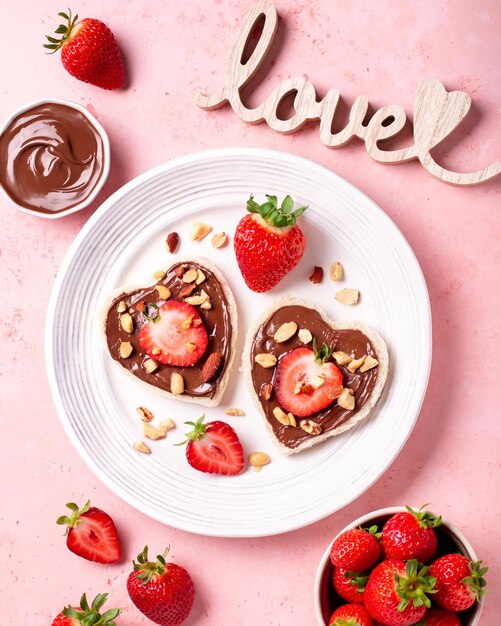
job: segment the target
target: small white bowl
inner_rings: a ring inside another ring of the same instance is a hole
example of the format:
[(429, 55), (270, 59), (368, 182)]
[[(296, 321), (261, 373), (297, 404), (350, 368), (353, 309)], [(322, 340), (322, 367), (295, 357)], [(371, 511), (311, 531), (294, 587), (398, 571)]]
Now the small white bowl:
[[(403, 507), (392, 507), (376, 510), (358, 518), (341, 530), (334, 538), (325, 551), (318, 567), (314, 583), (314, 605), (315, 615), (318, 626), (327, 626), (329, 618), (336, 607), (334, 603), (335, 594), (332, 584), (332, 577), (333, 567), (330, 560), (330, 552), (333, 542), (341, 533), (360, 526), (369, 527), (378, 522), (380, 531), (384, 522), (397, 512), (405, 512), (407, 508)], [(435, 530), (441, 535), (443, 540), (451, 541), (451, 551), (458, 550), (474, 562), (479, 560), (472, 546), (462, 532), (454, 524), (442, 519), (442, 525)], [(472, 608), (460, 615), (462, 626), (476, 626), (479, 622), (482, 609), (482, 602), (474, 604)], [(338, 605), (344, 603), (343, 599)]]
[(57, 219), (71, 214), (83, 209), (93, 202), (103, 187), (108, 177), (110, 169), (110, 143), (107, 133), (103, 127), (91, 113), (84, 107), (76, 103), (62, 99), (52, 98), (48, 98), (35, 101), (23, 106), (16, 110), (8, 117), (0, 128), (0, 136), (16, 118), (23, 113), (35, 107), (45, 104), (59, 104), (68, 106), (82, 113), (90, 122), (94, 127), (100, 136), (103, 144), (103, 159), (101, 175), (95, 186), (89, 195), (81, 202), (67, 209), (54, 213), (44, 213), (21, 206), (14, 200), (0, 184), (0, 191), (14, 207), (23, 212), (28, 214), (47, 219)]

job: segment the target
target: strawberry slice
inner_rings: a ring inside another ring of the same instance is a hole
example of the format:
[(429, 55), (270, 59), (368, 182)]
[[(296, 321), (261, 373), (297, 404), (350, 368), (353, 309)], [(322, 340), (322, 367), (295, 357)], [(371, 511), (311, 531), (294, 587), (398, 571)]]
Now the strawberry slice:
[(319, 351), (314, 340), (312, 349), (304, 347), (294, 349), (281, 358), (277, 367), (274, 384), (277, 399), (283, 408), (299, 417), (307, 417), (323, 409), (333, 402), (341, 393), (343, 386), (343, 379), (341, 371), (332, 361), (327, 361), (330, 357), (330, 350), (325, 344)]
[(111, 563), (120, 560), (120, 547), (118, 535), (115, 525), (111, 517), (103, 511), (90, 505), (89, 500), (81, 510), (75, 503), (69, 503), (65, 505), (73, 512), (70, 516), (62, 516), (57, 519), (57, 524), (67, 526), (66, 533), (67, 537), (66, 544), (69, 550), (81, 557), (91, 561), (102, 563)]
[(198, 311), (191, 305), (184, 302), (173, 300), (169, 300), (160, 307), (150, 304), (145, 307), (143, 314), (147, 321), (139, 332), (139, 341), (142, 350), (158, 362), (168, 365), (179, 366), (190, 366), (195, 364), (205, 352), (208, 344), (208, 335)]
[(206, 473), (228, 475), (236, 475), (243, 469), (244, 461), (243, 448), (234, 429), (226, 423), (221, 421), (215, 421), (204, 424), (205, 414), (195, 422), (186, 422), (187, 425), (193, 426), (193, 430), (186, 434), (187, 440), (175, 445), (183, 445), (187, 442), (186, 455), (188, 462), (194, 469)]

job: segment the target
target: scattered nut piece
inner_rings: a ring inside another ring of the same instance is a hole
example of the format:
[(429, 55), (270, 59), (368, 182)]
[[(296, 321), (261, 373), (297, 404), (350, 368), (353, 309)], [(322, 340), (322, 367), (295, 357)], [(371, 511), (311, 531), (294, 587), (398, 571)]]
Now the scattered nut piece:
[(270, 463), (271, 459), (267, 453), (261, 452), (252, 452), (248, 458), (249, 463), (251, 466), (260, 468)]
[(197, 280), (197, 270), (193, 268), (191, 268), (183, 275), (182, 280), (185, 283), (191, 283)]
[(171, 292), (169, 288), (168, 288), (164, 285), (158, 284), (155, 288), (158, 294), (158, 295), (161, 300), (166, 300), (170, 298), (171, 296)]
[(179, 297), (189, 297), (193, 293), (196, 288), (196, 283), (194, 282), (184, 286), (180, 291), (179, 293)]
[(261, 386), (261, 396), (263, 400), (268, 401), (271, 397), (271, 396), (273, 389), (273, 385), (270, 383), (266, 383)]
[(151, 352), (153, 356), (157, 356), (162, 353), (161, 352), (160, 348), (159, 348), (156, 346), (154, 346), (151, 351)]
[(117, 306), (117, 311), (118, 313), (122, 313), (126, 311), (127, 307), (125, 301), (120, 301), (118, 305)]
[(182, 264), (176, 268), (175, 273), (176, 277), (181, 278), (187, 270), (188, 268), (188, 266), (184, 264)]
[(352, 357), (346, 353), (342, 351), (338, 351), (331, 354), (338, 365), (344, 366), (348, 364), (352, 361)]
[(312, 341), (312, 337), (313, 339), (311, 332), (307, 329), (304, 328), (300, 329), (298, 333), (298, 337), (301, 343), (306, 344), (307, 344)]
[(134, 324), (133, 319), (129, 313), (124, 313), (120, 315), (120, 323), (123, 330), (129, 334), (131, 334), (134, 330)]
[(189, 304), (196, 306), (203, 304), (205, 302), (205, 298), (203, 296), (199, 295), (194, 295), (196, 296), (191, 296), (184, 298), (184, 301)]
[(227, 236), (225, 232), (219, 232), (221, 233), (216, 233), (211, 239), (212, 246), (215, 248), (218, 248), (223, 247), (227, 240)]
[(295, 322), (291, 321), (283, 324), (277, 329), (274, 335), (274, 339), (277, 343), (281, 343), (286, 341), (295, 335), (297, 331), (298, 327)]
[(322, 431), (322, 427), (314, 421), (306, 419), (308, 420), (302, 420), (300, 423), (300, 427), (307, 433), (315, 436), (320, 434)]
[(177, 232), (172, 232), (170, 233), (169, 233), (166, 239), (166, 244), (167, 248), (170, 253), (174, 253), (178, 245), (179, 241), (179, 236)]
[(200, 285), (202, 283), (206, 280), (206, 275), (199, 269), (197, 269), (197, 276), (195, 282), (196, 285)]
[(133, 350), (133, 345), (129, 342), (121, 342), (119, 348), (119, 353), (121, 358), (128, 358), (131, 354)]
[(212, 227), (204, 223), (196, 222), (192, 224), (191, 233), (191, 240), (196, 241), (203, 239), (206, 235), (212, 231)]
[(364, 356), (358, 359), (352, 359), (347, 368), (350, 372), (354, 373), (357, 369), (361, 367), (364, 362), (366, 358), (366, 354)]
[(347, 410), (352, 411), (355, 407), (355, 398), (353, 394), (353, 390), (348, 388), (344, 388), (337, 400), (338, 405)]
[(296, 395), (300, 393), (310, 396), (315, 390), (315, 389), (312, 384), (304, 380), (301, 380), (296, 383), (294, 390), (294, 394)]
[(142, 421), (144, 422), (148, 422), (152, 420), (154, 416), (154, 415), (148, 408), (141, 406), (136, 408), (137, 413), (140, 415)]
[(135, 308), (134, 307), (130, 307), (128, 311), (128, 312), (131, 316), (135, 311)]
[(143, 433), (145, 437), (149, 439), (154, 440), (164, 439), (166, 436), (166, 431), (160, 429), (148, 423), (143, 423)]
[(330, 268), (330, 274), (329, 274), (332, 281), (341, 281), (343, 278), (344, 274), (344, 270), (342, 264), (338, 261), (334, 263), (333, 263)]
[(173, 372), (171, 376), (170, 384), (171, 390), (172, 395), (180, 395), (184, 393), (184, 380), (182, 376), (177, 372)]
[(238, 408), (230, 408), (226, 410), (226, 414), (230, 416), (241, 416), (245, 415), (244, 411)]
[(139, 301), (136, 305), (136, 311), (140, 313), (142, 313), (145, 307), (145, 302), (143, 301)]
[(143, 367), (147, 373), (153, 373), (159, 366), (158, 362), (153, 359), (146, 359), (143, 363)]
[(296, 426), (296, 421), (294, 415), (291, 413), (286, 413), (281, 409), (282, 408), (278, 406), (273, 409), (273, 414), (276, 419), (282, 424), (286, 426)]
[(323, 278), (323, 271), (322, 267), (316, 266), (315, 266), (312, 273), (309, 277), (310, 282), (314, 284), (318, 284), (322, 282)]
[(194, 315), (191, 315), (185, 319), (181, 322), (181, 326), (183, 329), (187, 329), (191, 326), (193, 321)]
[(210, 300), (211, 299), (205, 299), (200, 306), (201, 309), (208, 310), (212, 308), (212, 304)]
[(166, 272), (162, 270), (158, 270), (153, 273), (153, 278), (157, 280), (161, 280), (166, 276)]
[(315, 375), (308, 381), (309, 383), (313, 388), (315, 390), (322, 386), (324, 384), (325, 380), (325, 375)]
[(214, 378), (219, 369), (222, 359), (222, 352), (217, 351), (209, 355), (209, 356), (202, 368), (201, 374), (203, 382), (208, 382)]
[(136, 441), (133, 445), (134, 449), (135, 449), (140, 452), (146, 454), (150, 454), (151, 452), (150, 448), (143, 442), (141, 441)]
[(255, 356), (255, 362), (259, 364), (262, 368), (269, 368), (275, 366), (277, 362), (277, 359), (275, 355), (268, 353), (261, 353), (256, 355)]
[(174, 428), (175, 428), (175, 423), (171, 418), (167, 418), (167, 419), (161, 422), (158, 427), (161, 430), (165, 432)]
[(379, 365), (379, 362), (373, 357), (369, 355), (367, 355), (364, 362), (360, 368), (360, 372), (362, 373), (374, 368), (375, 367)]
[(345, 288), (340, 290), (335, 294), (335, 298), (340, 302), (347, 305), (352, 305), (357, 304), (360, 300), (360, 292), (355, 289), (349, 289)]

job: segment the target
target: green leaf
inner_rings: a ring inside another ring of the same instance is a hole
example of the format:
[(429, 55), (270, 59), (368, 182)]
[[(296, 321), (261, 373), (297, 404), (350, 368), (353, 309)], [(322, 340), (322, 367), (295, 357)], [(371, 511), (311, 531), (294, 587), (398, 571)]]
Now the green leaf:
[(84, 611), (89, 611), (90, 609), (86, 596), (85, 592), (81, 597), (80, 602), (80, 608)]
[(290, 213), (294, 207), (294, 203), (290, 195), (287, 195), (284, 199), (282, 203), (281, 208), (284, 213)]
[(66, 13), (62, 12), (59, 12), (58, 15), (59, 16), (69, 21), (70, 18), (69, 17)]
[(54, 32), (58, 34), (65, 34), (68, 30), (67, 26), (63, 25), (59, 25), (57, 29)]
[(99, 611), (106, 602), (108, 597), (107, 593), (103, 594), (98, 594), (94, 599), (91, 606), (93, 610)]
[(77, 512), (79, 509), (78, 505), (75, 503), (69, 502), (71, 503), (66, 503), (66, 505), (65, 506), (74, 512)]
[(309, 206), (304, 206), (297, 209), (292, 212), (292, 215), (297, 218), (298, 217), (304, 213), (308, 207)]
[(59, 44), (59, 40), (56, 38), (50, 36), (46, 36), (47, 40), (52, 43), (57, 44)]
[(61, 516), (56, 520), (56, 524), (60, 525), (64, 525), (70, 522), (69, 518), (66, 516)]
[(55, 44), (42, 44), (44, 48), (51, 49), (55, 51), (59, 46)]

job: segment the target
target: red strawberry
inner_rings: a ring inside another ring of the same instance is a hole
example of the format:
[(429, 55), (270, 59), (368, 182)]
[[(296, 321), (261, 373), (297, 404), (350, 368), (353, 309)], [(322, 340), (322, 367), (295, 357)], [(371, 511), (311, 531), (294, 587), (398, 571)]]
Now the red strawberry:
[(49, 43), (43, 45), (53, 53), (61, 48), (61, 58), (63, 65), (68, 72), (77, 79), (105, 89), (118, 89), (124, 85), (124, 68), (118, 44), (111, 30), (102, 21), (87, 18), (78, 22), (78, 14), (74, 18), (69, 10), (69, 15), (61, 11), (58, 15), (68, 22), (59, 26), (54, 33), (61, 35), (60, 39), (48, 36)]
[(445, 610), (433, 608), (428, 611), (425, 616), (423, 620), (415, 626), (461, 626), (461, 622), (457, 614)]
[(57, 519), (57, 525), (67, 525), (66, 533), (67, 537), (66, 544), (70, 551), (88, 560), (103, 563), (112, 563), (120, 560), (120, 547), (118, 535), (114, 522), (108, 514), (98, 508), (90, 507), (90, 500), (80, 510), (74, 502), (65, 504), (73, 513), (69, 516), (62, 516)]
[(302, 207), (295, 210), (293, 201), (290, 196), (286, 196), (279, 208), (276, 196), (267, 195), (268, 201), (260, 206), (251, 196), (247, 203), (247, 209), (251, 214), (242, 218), (236, 228), (234, 240), (234, 248), (238, 264), (243, 277), (248, 287), (254, 291), (261, 292), (270, 290), (282, 280), (297, 264), (303, 255), (305, 244), (304, 236), (300, 228), (296, 225), (296, 218), (304, 212), (307, 207)]
[(208, 335), (200, 316), (195, 307), (182, 301), (168, 300), (160, 307), (150, 304), (144, 308), (143, 315), (147, 321), (139, 331), (139, 341), (142, 350), (157, 361), (164, 364), (178, 366), (190, 366), (195, 364), (205, 352), (208, 344)]
[(187, 442), (186, 455), (189, 464), (195, 469), (206, 473), (228, 475), (236, 475), (243, 469), (244, 459), (242, 446), (234, 429), (226, 423), (221, 421), (214, 421), (203, 425), (204, 415), (195, 422), (185, 422), (189, 425), (193, 426), (193, 430), (186, 434), (187, 440), (175, 445), (183, 445)]
[(195, 592), (194, 584), (186, 569), (174, 563), (166, 563), (165, 558), (168, 553), (168, 549), (153, 562), (148, 562), (148, 546), (137, 556), (138, 562), (133, 561), (134, 570), (129, 574), (127, 581), (127, 591), (133, 603), (147, 618), (162, 626), (177, 626), (186, 620), (192, 608)]
[(364, 592), (364, 605), (372, 617), (387, 626), (410, 626), (423, 618), (431, 603), (427, 595), (433, 592), (434, 578), (427, 575), (428, 568), (413, 560), (406, 562), (393, 559), (384, 561), (375, 567), (371, 573)]
[(333, 402), (341, 393), (343, 386), (343, 379), (341, 371), (332, 361), (327, 361), (330, 356), (330, 349), (325, 344), (319, 351), (314, 340), (313, 349), (303, 347), (294, 349), (281, 357), (276, 370), (274, 385), (277, 399), (284, 409), (299, 417), (307, 417), (323, 409)]
[(365, 608), (359, 604), (346, 604), (335, 610), (331, 616), (329, 622), (329, 626), (373, 626), (374, 623), (371, 617)]
[(438, 543), (434, 529), (442, 524), (441, 516), (435, 517), (431, 512), (423, 511), (423, 507), (417, 511), (407, 506), (407, 512), (396, 513), (383, 525), (381, 540), (385, 558), (390, 559), (410, 560), (415, 559), (424, 564), (435, 555)]
[(362, 572), (370, 569), (375, 565), (379, 558), (381, 553), (381, 547), (377, 535), (377, 526), (373, 526), (368, 529), (353, 529), (343, 532), (334, 541), (330, 553), (330, 557), (332, 564), (338, 567), (355, 572)]
[(462, 611), (468, 609), (486, 593), (486, 582), (483, 577), (489, 568), (481, 567), (481, 561), (474, 563), (465, 556), (460, 554), (446, 554), (435, 560), (430, 567), (430, 575), (436, 578), (436, 595), (434, 599), (439, 606), (450, 611)]
[(82, 626), (82, 624), (96, 626), (116, 626), (115, 619), (122, 611), (122, 609), (110, 609), (101, 615), (100, 610), (107, 600), (108, 594), (99, 594), (93, 601), (91, 606), (89, 606), (85, 592), (81, 598), (79, 608), (69, 606), (64, 608), (56, 617), (52, 623), (52, 626)]
[(332, 579), (333, 585), (336, 592), (341, 598), (351, 603), (363, 603), (364, 592), (365, 586), (369, 578), (369, 574), (349, 571), (339, 567), (334, 567)]

